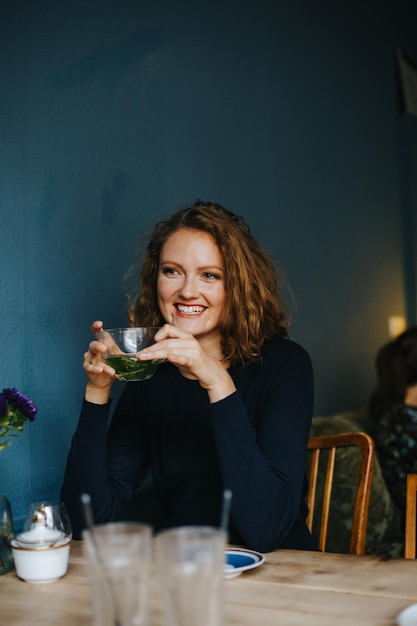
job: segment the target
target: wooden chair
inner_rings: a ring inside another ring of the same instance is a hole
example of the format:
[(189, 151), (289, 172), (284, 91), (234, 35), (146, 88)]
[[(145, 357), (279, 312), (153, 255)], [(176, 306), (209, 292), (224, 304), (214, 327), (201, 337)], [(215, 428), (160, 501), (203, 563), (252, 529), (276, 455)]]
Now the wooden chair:
[(372, 437), (363, 432), (349, 432), (310, 437), (307, 448), (312, 452), (309, 475), (309, 485), (307, 499), (309, 511), (307, 519), (308, 528), (312, 531), (314, 518), (321, 451), (327, 451), (327, 459), (321, 515), (321, 520), (319, 526), (319, 550), (326, 551), (329, 517), (337, 449), (355, 446), (360, 449), (361, 454), (359, 462), (358, 480), (353, 510), (349, 550), (349, 554), (363, 555), (365, 552), (366, 536), (373, 469), (375, 457), (375, 446)]
[(405, 536), (404, 557), (407, 559), (416, 559), (416, 509), (417, 487), (417, 474), (410, 473), (407, 475), (406, 490), (406, 501), (405, 524)]

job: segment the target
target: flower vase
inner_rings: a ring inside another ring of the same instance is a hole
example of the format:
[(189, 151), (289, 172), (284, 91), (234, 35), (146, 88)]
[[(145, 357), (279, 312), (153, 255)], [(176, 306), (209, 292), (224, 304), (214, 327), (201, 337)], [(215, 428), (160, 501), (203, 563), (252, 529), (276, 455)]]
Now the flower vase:
[(11, 540), (13, 536), (13, 525), (11, 508), (8, 498), (0, 495), (0, 575), (9, 572), (13, 567), (13, 558), (11, 548)]

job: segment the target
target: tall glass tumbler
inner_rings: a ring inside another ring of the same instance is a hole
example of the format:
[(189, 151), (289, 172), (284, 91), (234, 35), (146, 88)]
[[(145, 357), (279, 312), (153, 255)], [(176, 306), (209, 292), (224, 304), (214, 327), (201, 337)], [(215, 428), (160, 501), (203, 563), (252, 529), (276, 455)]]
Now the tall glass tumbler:
[(84, 548), (90, 585), (94, 622), (95, 626), (149, 626), (149, 588), (152, 528), (148, 525), (134, 522), (116, 522), (97, 526), (93, 528), (94, 538), (89, 530), (83, 531)]
[(224, 569), (226, 532), (220, 528), (191, 526), (162, 531), (156, 538), (156, 546), (164, 622), (164, 626), (222, 626), (224, 609)]

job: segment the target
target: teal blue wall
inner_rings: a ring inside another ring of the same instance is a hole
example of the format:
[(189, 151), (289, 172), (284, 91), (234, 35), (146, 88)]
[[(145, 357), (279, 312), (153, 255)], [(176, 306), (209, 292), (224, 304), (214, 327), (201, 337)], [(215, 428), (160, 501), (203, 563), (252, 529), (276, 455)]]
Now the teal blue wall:
[(125, 325), (125, 299), (120, 281), (133, 258), (139, 236), (158, 219), (197, 197), (214, 200), (245, 216), (257, 237), (285, 266), (297, 302), (292, 337), (309, 349), (315, 365), (317, 414), (363, 406), (374, 382), (373, 361), (377, 348), (388, 339), (387, 318), (394, 313), (415, 316), (417, 119), (399, 114), (394, 50), (400, 46), (417, 61), (417, 9), (413, 2), (281, 0), (190, 2), (161, 0), (10, 0), (0, 3), (0, 116), (1, 132), (0, 207), (0, 388), (14, 386), (37, 402), (39, 414), (35, 423), (28, 425), (22, 439), (0, 454), (0, 491), (10, 497), (16, 520), (20, 520), (30, 501), (58, 496), (66, 457), (83, 393), (82, 355), (90, 339), (89, 324), (99, 317), (108, 325)]

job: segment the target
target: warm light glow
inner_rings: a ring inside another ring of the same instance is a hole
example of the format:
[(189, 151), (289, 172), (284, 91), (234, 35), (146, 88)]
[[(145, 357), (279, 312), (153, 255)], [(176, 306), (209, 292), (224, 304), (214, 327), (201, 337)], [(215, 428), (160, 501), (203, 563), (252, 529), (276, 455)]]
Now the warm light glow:
[(401, 315), (392, 315), (388, 317), (388, 330), (390, 338), (394, 338), (406, 330), (406, 320), (405, 316)]

